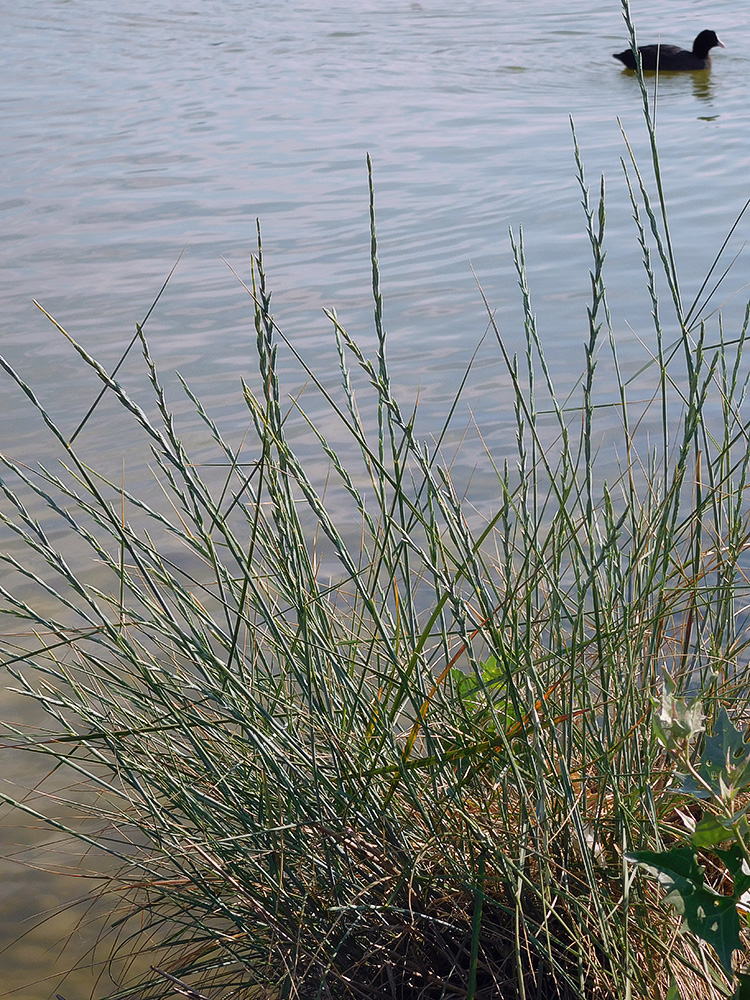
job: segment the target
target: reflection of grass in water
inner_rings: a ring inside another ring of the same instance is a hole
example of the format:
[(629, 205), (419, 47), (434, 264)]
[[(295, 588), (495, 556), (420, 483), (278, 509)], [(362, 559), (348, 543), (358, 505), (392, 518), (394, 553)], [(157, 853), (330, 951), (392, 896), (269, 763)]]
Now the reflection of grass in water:
[[(58, 987), (66, 997), (92, 996), (102, 968), (91, 967), (88, 957), (108, 917), (109, 908), (103, 900), (97, 907), (86, 906), (86, 916), (82, 920), (82, 906), (74, 903), (61, 909), (60, 899), (71, 899), (77, 888), (69, 874), (56, 876), (49, 873), (51, 863), (48, 851), (37, 851), (33, 860), (38, 870), (29, 870), (27, 852), (12, 852), (14, 861), (0, 865), (3, 888), (3, 918), (0, 922), (0, 939), (3, 943), (0, 958), (3, 975), (3, 997), (18, 997), (24, 1000), (47, 1000)], [(79, 880), (80, 891), (90, 891), (91, 885)], [(63, 972), (75, 964), (76, 968), (66, 975), (62, 984)]]
[[(8, 722), (4, 734), (86, 781), (79, 840), (118, 861), (118, 875), (97, 890), (116, 899), (120, 916), (96, 956), (111, 948), (118, 984), (132, 982), (129, 954), (215, 995), (382, 996), (651, 997), (674, 980), (693, 997), (716, 995), (722, 971), (656, 902), (651, 886), (634, 879), (624, 854), (661, 843), (678, 820), (667, 787), (673, 765), (651, 733), (650, 708), (662, 675), (741, 715), (747, 710), (746, 635), (737, 618), (745, 603), (747, 435), (740, 414), (744, 333), (711, 349), (699, 320), (706, 302), (683, 310), (666, 225), (634, 170), (634, 211), (655, 312), (654, 361), (638, 380), (618, 383), (619, 475), (605, 484), (598, 473), (600, 428), (614, 410), (598, 408), (597, 357), (607, 351), (618, 371), (603, 278), (604, 204), (590, 205), (581, 167), (581, 186), (593, 260), (584, 368), (575, 396), (560, 400), (535, 325), (520, 236), (513, 246), (525, 310), (527, 354), (522, 360), (505, 355), (518, 437), (514, 459), (492, 469), (498, 503), (479, 528), (471, 502), (457, 495), (439, 445), (426, 449), (390, 389), (373, 222), (372, 257), (378, 356), (369, 361), (331, 313), (341, 360), (341, 388), (331, 394), (305, 369), (354, 446), (337, 450), (309, 423), (327, 469), (300, 464), (289, 428), (306, 426), (303, 400), (285, 401), (277, 377), (278, 328), (272, 319), (260, 245), (251, 280), (262, 388), (244, 390), (254, 432), (240, 444), (227, 442), (196, 399), (192, 400), (216, 451), (214, 466), (195, 466), (183, 447), (145, 340), (140, 337), (152, 390), (152, 417), (79, 347), (80, 354), (151, 442), (153, 466), (167, 501), (158, 505), (96, 475), (18, 374), (4, 364), (61, 445), (63, 469), (30, 471), (5, 458), (5, 516), (28, 550), (17, 572), (35, 576), (45, 600), (23, 604), (5, 589), (5, 608), (36, 634), (32, 650), (6, 648), (6, 669), (52, 720), (30, 737)], [(109, 574), (109, 585), (85, 586), (49, 543), (46, 525), (60, 519)], [(175, 985), (155, 971), (137, 987), (99, 982), (99, 995), (170, 996)], [(659, 282), (682, 334), (671, 349), (663, 341)], [(60, 829), (54, 800), (18, 804)], [(641, 386), (656, 387), (646, 415), (658, 432), (643, 444)], [(191, 555), (183, 564), (166, 557), (178, 544)], [(372, 422), (360, 417), (359, 400), (372, 400)]]
[[(19, 996), (26, 1000), (46, 1000), (57, 987), (70, 997), (91, 996), (96, 989), (109, 949), (96, 947), (111, 912), (111, 902), (91, 891), (119, 869), (120, 862), (102, 855), (101, 851), (61, 830), (51, 837), (48, 824), (5, 805), (0, 812), (0, 827), (2, 832), (0, 934), (0, 966), (3, 971), (3, 996)], [(90, 781), (80, 777), (71, 782), (71, 774), (43, 758), (34, 764), (26, 750), (8, 749), (4, 740), (2, 777), (4, 790), (11, 792), (35, 783), (23, 796), (25, 807), (53, 816), (58, 822), (96, 838), (102, 831), (101, 821), (86, 817), (85, 812), (97, 795)], [(3, 717), (11, 716), (15, 727), (37, 732), (44, 714), (34, 702), (14, 699), (4, 692), (1, 711)], [(69, 901), (61, 907), (60, 899)]]

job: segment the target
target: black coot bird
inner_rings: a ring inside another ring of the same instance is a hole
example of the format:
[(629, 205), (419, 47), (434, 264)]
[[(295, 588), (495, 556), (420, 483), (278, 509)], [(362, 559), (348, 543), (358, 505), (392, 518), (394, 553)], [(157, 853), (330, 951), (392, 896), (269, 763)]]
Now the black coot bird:
[[(695, 39), (691, 52), (674, 45), (654, 44), (637, 47), (641, 57), (643, 71), (695, 71), (708, 69), (710, 65), (709, 49), (717, 46), (724, 48), (724, 44), (712, 30), (703, 30)], [(636, 69), (636, 62), (632, 50), (628, 49), (613, 55), (629, 69)]]

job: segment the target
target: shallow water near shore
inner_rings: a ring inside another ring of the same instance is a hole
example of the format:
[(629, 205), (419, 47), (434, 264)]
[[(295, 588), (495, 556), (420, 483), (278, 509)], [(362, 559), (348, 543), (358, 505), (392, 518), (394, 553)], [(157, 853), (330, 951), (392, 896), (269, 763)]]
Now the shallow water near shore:
[[(556, 3), (479, 2), (469, 13), (446, 3), (147, 3), (134, 15), (88, 1), (35, 3), (23, 0), (5, 14), (1, 235), (2, 354), (23, 374), (62, 425), (74, 429), (98, 393), (98, 382), (31, 300), (35, 299), (108, 368), (113, 368), (182, 251), (178, 266), (145, 330), (179, 415), (189, 410), (169, 373), (178, 368), (231, 439), (239, 440), (249, 423), (239, 381), (256, 373), (251, 302), (230, 268), (247, 280), (259, 217), (276, 320), (321, 376), (336, 377), (332, 330), (321, 309), (331, 306), (369, 354), (375, 352), (370, 287), (366, 152), (373, 161), (381, 272), (394, 390), (405, 402), (420, 393), (420, 432), (438, 427), (488, 323), (477, 282), (481, 283), (510, 352), (524, 350), (521, 302), (507, 234), (523, 227), (533, 305), (553, 370), (565, 386), (582, 368), (591, 265), (568, 119), (574, 120), (589, 183), (596, 195), (601, 171), (607, 175), (607, 290), (625, 375), (647, 361), (651, 335), (650, 306), (620, 161), (627, 153), (618, 118), (650, 178), (637, 81), (611, 58), (627, 43), (619, 4), (581, 3), (573, 15)], [(695, 1), (633, 6), (640, 41), (690, 42), (700, 28), (713, 26), (725, 42), (710, 74), (664, 77), (658, 85), (657, 124), (666, 194), (684, 297), (690, 302), (747, 197), (750, 144), (746, 127), (750, 33), (744, 6), (727, 0), (711, 5), (711, 25)], [(86, 971), (62, 984), (61, 971), (90, 946), (99, 928), (76, 930), (81, 909), (65, 913), (0, 953), (5, 995), (41, 1000), (59, 991), (69, 1000), (106, 990)], [(18, 854), (19, 847), (48, 837), (3, 810), (1, 855), (16, 855), (34, 867), (3, 863), (0, 881), (0, 939), (8, 943), (40, 915), (81, 894), (81, 883), (38, 872), (39, 862), (83, 872), (94, 860)], [(504, 370), (492, 337), (480, 349), (457, 426), (476, 420), (498, 461), (513, 451)], [(130, 438), (106, 398), (82, 438), (92, 461), (126, 473), (129, 489), (148, 495), (152, 482), (140, 441)], [(5, 377), (0, 382), (0, 439), (7, 454), (32, 466), (53, 453), (47, 437), (17, 389)], [(729, 337), (745, 311), (747, 265), (742, 255), (720, 296)], [(4, 753), (3, 778), (10, 795), (38, 780), (28, 762)], [(120, 375), (137, 386), (143, 364), (134, 350)], [(288, 357), (286, 393), (298, 392), (306, 378)], [(25, 721), (17, 697), (1, 695), (2, 712)], [(746, 219), (733, 238), (732, 253), (749, 237)], [(481, 446), (468, 442), (466, 468), (480, 459)]]

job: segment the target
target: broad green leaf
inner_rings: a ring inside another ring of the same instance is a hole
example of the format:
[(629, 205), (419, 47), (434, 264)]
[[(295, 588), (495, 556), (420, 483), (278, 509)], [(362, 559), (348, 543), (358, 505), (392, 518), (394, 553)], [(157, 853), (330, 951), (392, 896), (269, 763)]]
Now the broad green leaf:
[(677, 984), (677, 983), (673, 975), (670, 981), (670, 985), (668, 991), (666, 995), (665, 1000), (681, 1000), (681, 998)]
[(696, 769), (699, 775), (709, 787), (710, 791), (698, 782), (692, 775), (675, 774), (676, 783), (671, 790), (700, 799), (716, 798), (725, 801), (734, 797), (737, 792), (750, 787), (750, 744), (746, 743), (741, 732), (735, 728), (723, 706), (710, 733), (706, 738), (704, 750)]
[(705, 747), (697, 771), (712, 788), (713, 793), (719, 798), (723, 798), (726, 790), (737, 791), (746, 786), (750, 780), (750, 747), (744, 740), (742, 733), (733, 725), (724, 707), (722, 707), (710, 735), (706, 737)]
[(693, 845), (698, 848), (712, 848), (734, 837), (731, 827), (731, 821), (722, 819), (713, 815), (707, 815), (699, 821), (691, 837)]
[(745, 748), (747, 755), (743, 762), (730, 771), (731, 782), (733, 789), (737, 792), (745, 790), (750, 786), (750, 746), (745, 743)]
[(728, 897), (718, 895), (713, 890), (706, 888), (699, 890), (683, 899), (685, 908), (683, 918), (691, 932), (714, 948), (726, 973), (732, 975), (732, 952), (742, 947), (739, 930), (740, 925), (734, 896)]
[(481, 724), (486, 733), (493, 734), (497, 731), (496, 719), (499, 715), (501, 723), (506, 729), (517, 721), (515, 715), (507, 704), (503, 704), (503, 697), (507, 683), (508, 669), (492, 655), (480, 664), (481, 677), (471, 674), (466, 674), (458, 668), (453, 668), (450, 673), (457, 694), (464, 708), (477, 724)]
[(675, 903), (671, 897), (675, 893), (680, 899), (693, 894), (704, 887), (704, 869), (698, 864), (694, 849), (689, 846), (661, 852), (645, 851), (634, 852), (626, 856), (630, 861), (645, 869), (651, 877), (656, 878), (665, 890), (670, 902), (682, 913), (683, 911), (679, 902)]
[(750, 974), (744, 973), (737, 973), (736, 976), (738, 982), (734, 996), (734, 1000), (750, 1000)]
[(502, 664), (498, 664), (496, 657), (491, 654), (486, 660), (482, 662), (480, 667), (483, 680), (489, 686), (493, 684), (504, 683), (507, 676), (507, 672)]
[(722, 862), (732, 878), (733, 884), (733, 897), (736, 903), (750, 888), (750, 866), (741, 847), (736, 843), (727, 849), (714, 848), (712, 853)]
[[(714, 948), (725, 971), (732, 976), (732, 951), (741, 947), (738, 916), (735, 896), (721, 896), (705, 884), (704, 871), (698, 862), (692, 846), (661, 852), (641, 851), (628, 855), (629, 860), (639, 865), (660, 882), (666, 893), (664, 901), (675, 908), (691, 932)], [(733, 864), (737, 864), (737, 856), (732, 853), (731, 858)]]
[(692, 775), (676, 772), (674, 776), (675, 783), (670, 786), (670, 791), (686, 795), (696, 799), (705, 800), (711, 798), (711, 793), (700, 784), (696, 780)]

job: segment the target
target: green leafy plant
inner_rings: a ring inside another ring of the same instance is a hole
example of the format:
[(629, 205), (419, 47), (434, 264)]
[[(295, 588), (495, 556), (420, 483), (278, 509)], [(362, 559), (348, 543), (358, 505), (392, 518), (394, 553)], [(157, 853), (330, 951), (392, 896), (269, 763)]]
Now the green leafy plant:
[[(658, 880), (665, 891), (664, 902), (673, 906), (691, 932), (714, 949), (727, 976), (734, 976), (733, 954), (743, 947), (740, 935), (740, 907), (744, 911), (750, 888), (750, 829), (747, 818), (750, 802), (750, 746), (729, 718), (725, 708), (721, 708), (710, 735), (706, 736), (701, 756), (695, 765), (692, 760), (694, 740), (703, 729), (700, 700), (676, 697), (672, 681), (668, 678), (659, 704), (655, 706), (655, 733), (668, 750), (678, 753), (686, 773), (676, 773), (673, 792), (701, 804), (703, 814), (693, 828), (688, 844), (659, 851), (644, 850), (630, 853), (627, 858)], [(699, 852), (708, 852), (721, 868), (722, 885), (731, 884), (731, 892), (717, 891), (706, 878), (706, 869), (699, 859)], [(736, 997), (746, 997), (750, 988), (750, 975), (738, 971)]]
[(451, 680), (460, 705), (465, 709), (475, 726), (483, 728), (488, 734), (497, 734), (499, 726), (510, 731), (518, 722), (507, 692), (508, 671), (493, 654), (479, 664), (476, 676), (466, 674), (458, 668), (453, 668), (451, 672)]

